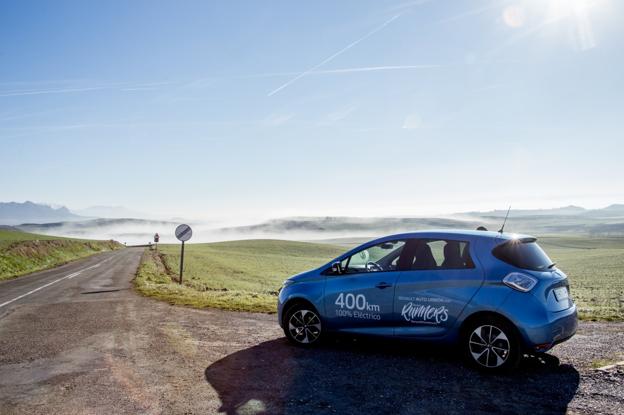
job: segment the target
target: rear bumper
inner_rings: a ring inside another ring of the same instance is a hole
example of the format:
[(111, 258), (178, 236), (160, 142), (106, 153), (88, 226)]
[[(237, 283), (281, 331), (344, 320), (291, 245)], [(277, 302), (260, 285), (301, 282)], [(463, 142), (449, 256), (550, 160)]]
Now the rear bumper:
[(546, 324), (525, 328), (521, 330), (525, 341), (525, 346), (530, 350), (540, 352), (545, 352), (551, 349), (555, 345), (563, 342), (573, 337), (576, 332), (578, 325), (578, 321), (576, 305), (574, 305), (569, 309), (564, 311), (553, 313), (549, 313), (551, 318)]
[(570, 301), (570, 307), (563, 310), (556, 311), (551, 309), (541, 294), (530, 293), (523, 293), (510, 289), (510, 293), (497, 311), (509, 319), (517, 328), (524, 346), (527, 351), (545, 352), (557, 344), (570, 338), (576, 333), (578, 322), (576, 305)]

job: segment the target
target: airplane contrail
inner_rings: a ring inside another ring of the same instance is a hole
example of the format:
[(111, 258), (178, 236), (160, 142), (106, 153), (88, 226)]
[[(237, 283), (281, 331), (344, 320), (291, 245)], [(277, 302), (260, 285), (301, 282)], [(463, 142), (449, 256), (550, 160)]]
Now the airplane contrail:
[(17, 90), (5, 92), (0, 92), (0, 97), (10, 97), (34, 95), (74, 93), (114, 89), (118, 89), (124, 91), (140, 90), (148, 88), (155, 89), (160, 86), (173, 84), (171, 82), (154, 82), (150, 83), (133, 84), (125, 83), (116, 83), (104, 85), (81, 87), (72, 87), (51, 89), (23, 90)]
[(2, 93), (0, 93), (0, 97), (26, 96), (29, 95), (54, 94), (63, 93), (82, 92), (98, 90), (106, 89), (109, 87), (87, 87), (83, 88), (76, 88), (54, 89), (43, 90), (17, 91)]
[(307, 73), (311, 75), (320, 74), (337, 74), (344, 73), (367, 72), (397, 70), (424, 69), (439, 68), (443, 66), (438, 64), (422, 64), (418, 65), (391, 65), (381, 66), (363, 67), (343, 68), (311, 71)]
[(329, 62), (366, 39), (371, 36), (383, 29), (401, 16), (401, 14), (397, 14), (360, 38), (354, 41), (314, 66), (296, 76), (290, 80), (279, 87), (268, 93), (268, 96), (271, 96), (284, 89), (303, 77), (309, 74)]

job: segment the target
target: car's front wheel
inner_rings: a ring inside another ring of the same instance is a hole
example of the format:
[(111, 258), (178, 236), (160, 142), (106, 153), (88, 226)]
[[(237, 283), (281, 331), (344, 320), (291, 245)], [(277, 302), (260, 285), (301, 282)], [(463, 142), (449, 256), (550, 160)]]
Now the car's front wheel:
[(320, 342), (322, 331), (322, 326), (320, 317), (315, 309), (309, 305), (301, 304), (297, 304), (287, 310), (284, 321), (284, 331), (287, 338), (294, 344), (299, 346), (308, 347)]
[(493, 316), (479, 319), (469, 324), (465, 329), (462, 338), (462, 345), (467, 361), (473, 366), (481, 370), (491, 372), (499, 372), (509, 370), (515, 368), (518, 364), (521, 357), (520, 344), (515, 328), (505, 320)]

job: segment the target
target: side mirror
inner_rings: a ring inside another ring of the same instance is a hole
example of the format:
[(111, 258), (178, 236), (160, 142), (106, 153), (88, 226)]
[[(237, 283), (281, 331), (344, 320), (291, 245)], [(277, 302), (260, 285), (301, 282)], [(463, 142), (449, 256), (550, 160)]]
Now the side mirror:
[(342, 268), (341, 263), (337, 261), (337, 262), (332, 263), (331, 269), (333, 274), (342, 274), (343, 272)]

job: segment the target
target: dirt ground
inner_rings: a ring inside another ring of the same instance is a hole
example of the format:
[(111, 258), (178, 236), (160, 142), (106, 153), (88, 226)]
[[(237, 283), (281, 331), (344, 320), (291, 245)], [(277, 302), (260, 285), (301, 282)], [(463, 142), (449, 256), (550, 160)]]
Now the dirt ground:
[(545, 360), (525, 359), (517, 373), (499, 376), (483, 375), (464, 366), (452, 349), (431, 348), (403, 342), (340, 338), (310, 350), (299, 349), (287, 343), (273, 315), (190, 309), (173, 306), (136, 295), (130, 282), (139, 257), (128, 250), (117, 261), (109, 261), (111, 269), (95, 268), (96, 276), (67, 280), (68, 285), (38, 296), (33, 295), (29, 301), (17, 302), (0, 314), (0, 414), (213, 414), (343, 414), (358, 413), (395, 414), (448, 413), (550, 413), (624, 413), (624, 367), (598, 371), (595, 367), (604, 360), (624, 360), (624, 323), (581, 323), (578, 334), (571, 340), (555, 347)]

